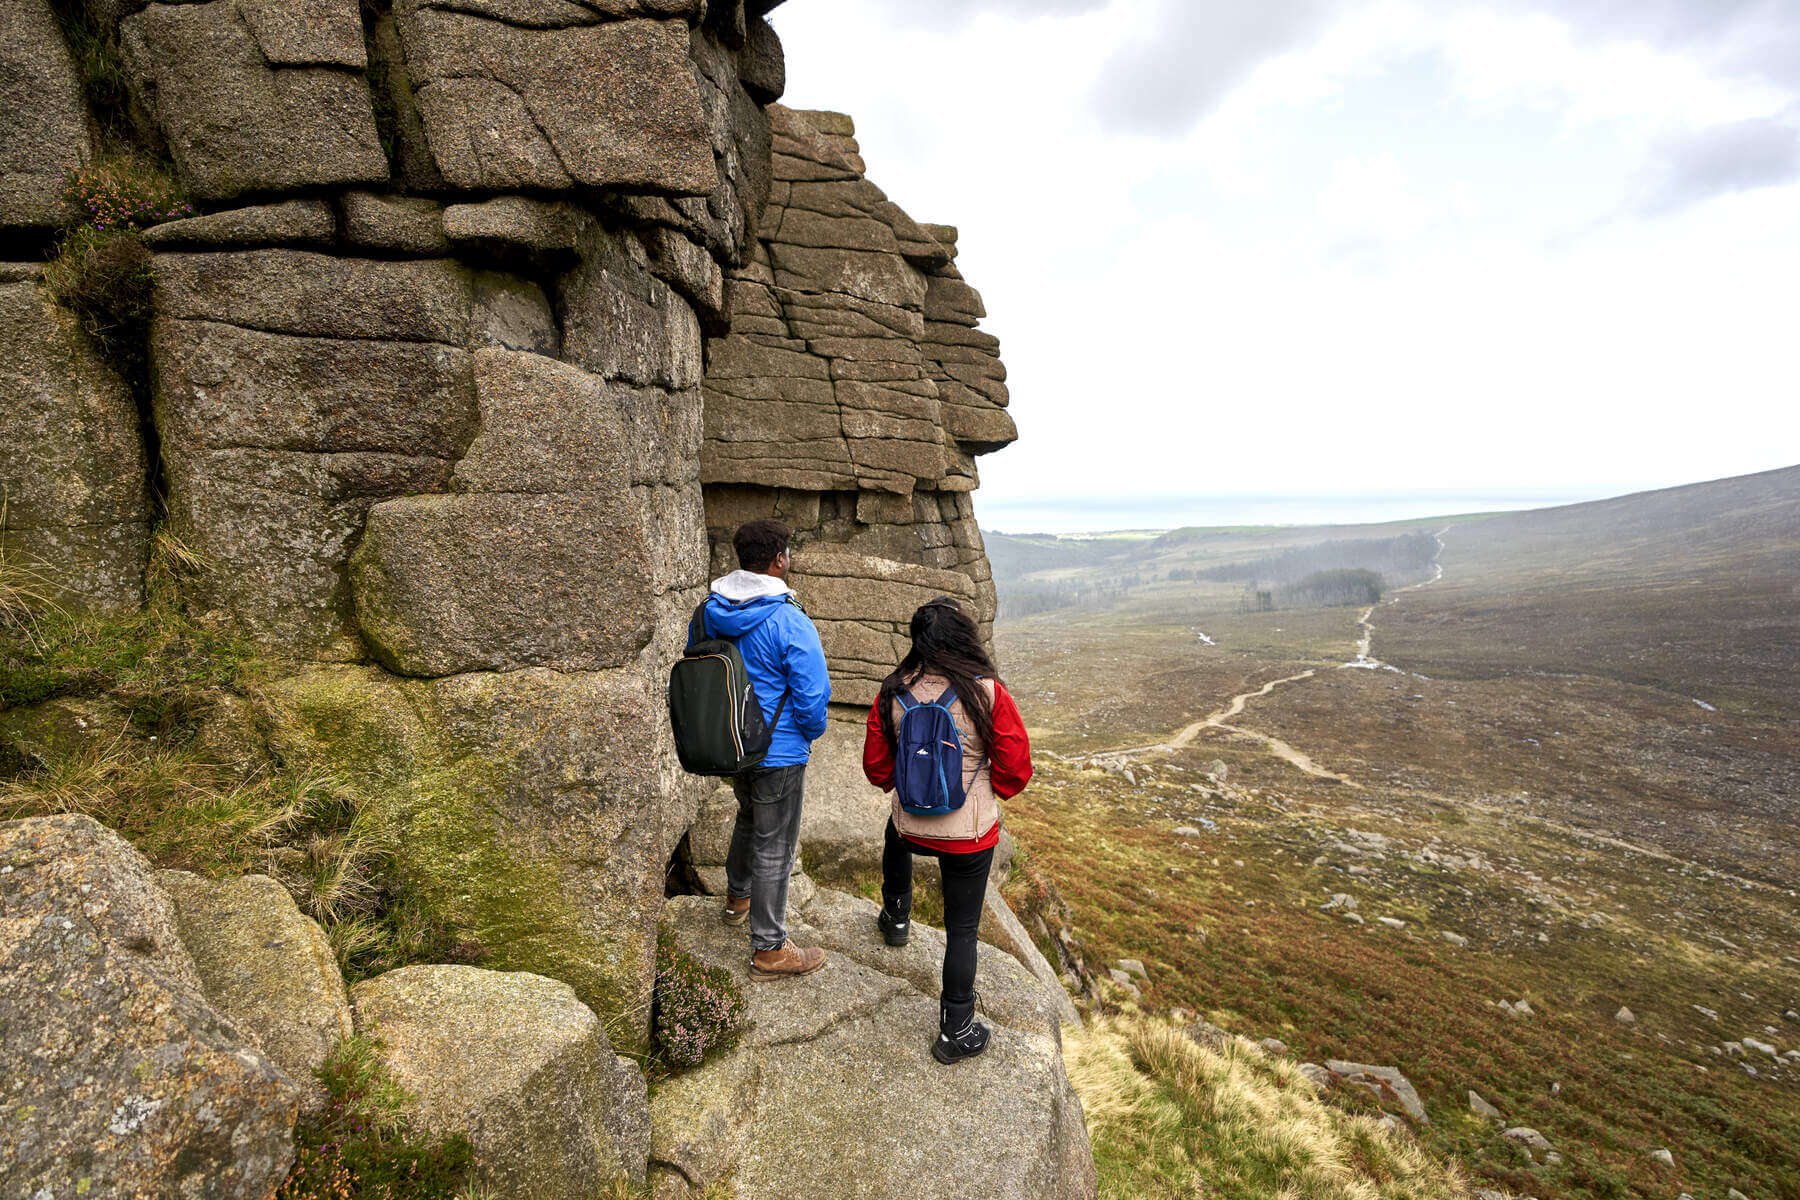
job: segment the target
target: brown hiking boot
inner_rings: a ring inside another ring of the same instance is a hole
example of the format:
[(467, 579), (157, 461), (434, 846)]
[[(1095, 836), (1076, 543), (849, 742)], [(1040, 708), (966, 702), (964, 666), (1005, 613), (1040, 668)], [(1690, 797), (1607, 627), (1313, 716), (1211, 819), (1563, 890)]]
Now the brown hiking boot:
[(753, 979), (768, 980), (798, 977), (810, 974), (821, 968), (826, 962), (826, 952), (817, 948), (798, 948), (789, 940), (779, 950), (754, 952), (751, 959), (750, 974)]
[(721, 918), (724, 923), (729, 926), (741, 926), (748, 920), (751, 901), (749, 897), (728, 897), (726, 905), (722, 911)]

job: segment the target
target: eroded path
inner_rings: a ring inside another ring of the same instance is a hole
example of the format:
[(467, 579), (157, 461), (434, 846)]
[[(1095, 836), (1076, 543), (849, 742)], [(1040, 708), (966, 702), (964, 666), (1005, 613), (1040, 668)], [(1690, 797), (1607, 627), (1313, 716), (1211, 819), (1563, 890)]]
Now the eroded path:
[[(1359, 789), (1363, 786), (1346, 776), (1321, 766), (1307, 755), (1281, 739), (1228, 723), (1243, 713), (1249, 701), (1267, 696), (1280, 687), (1315, 677), (1317, 669), (1310, 669), (1265, 683), (1260, 688), (1234, 696), (1226, 706), (1181, 729), (1164, 742), (1090, 753), (1074, 760), (1087, 766), (1122, 767), (1133, 760), (1150, 755), (1172, 753), (1186, 747), (1210, 728), (1259, 742), (1272, 754), (1311, 776), (1332, 780)], [(1371, 656), (1373, 633), (1372, 617), (1378, 605), (1371, 605), (1364, 610), (1356, 623), (1363, 632), (1356, 646), (1356, 658), (1338, 665), (1338, 669), (1372, 669), (1399, 672), (1397, 668)], [(1442, 554), (1447, 527), (1434, 533), (1437, 548), (1431, 578), (1396, 590), (1381, 603), (1393, 603), (1402, 593), (1420, 588), (1443, 579)]]

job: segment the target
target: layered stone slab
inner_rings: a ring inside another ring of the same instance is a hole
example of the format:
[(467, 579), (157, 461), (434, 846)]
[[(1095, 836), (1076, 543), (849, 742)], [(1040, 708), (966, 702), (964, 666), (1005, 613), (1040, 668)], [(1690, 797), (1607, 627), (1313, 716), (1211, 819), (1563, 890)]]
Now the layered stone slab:
[(356, 0), (212, 0), (199, 4), (153, 4), (120, 22), (119, 34), (135, 99), (158, 127), (184, 184), (199, 198), (217, 200), (242, 194), (386, 180), (388, 171), (363, 70), (367, 64)]

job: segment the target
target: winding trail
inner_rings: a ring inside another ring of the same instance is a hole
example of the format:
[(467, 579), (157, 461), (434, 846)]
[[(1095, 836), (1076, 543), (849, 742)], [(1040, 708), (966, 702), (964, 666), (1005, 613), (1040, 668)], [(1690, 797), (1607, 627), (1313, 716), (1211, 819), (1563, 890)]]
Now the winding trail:
[[(1227, 723), (1243, 713), (1249, 701), (1270, 695), (1276, 688), (1315, 677), (1318, 669), (1308, 669), (1297, 674), (1269, 681), (1255, 690), (1234, 696), (1226, 706), (1180, 729), (1165, 742), (1094, 752), (1073, 760), (1081, 764), (1105, 767), (1120, 767), (1144, 755), (1173, 753), (1187, 746), (1208, 729), (1215, 729), (1259, 742), (1272, 754), (1311, 776), (1332, 780), (1360, 790), (1364, 785), (1324, 767), (1282, 739)], [(1371, 656), (1373, 629), (1372, 618), (1378, 604), (1365, 609), (1356, 623), (1363, 631), (1353, 660), (1339, 664), (1337, 669), (1376, 669), (1400, 673), (1400, 669)], [(1433, 533), (1437, 548), (1432, 564), (1433, 577), (1396, 590), (1380, 603), (1393, 603), (1401, 593), (1424, 587), (1443, 579), (1444, 570), (1440, 560), (1448, 526)]]

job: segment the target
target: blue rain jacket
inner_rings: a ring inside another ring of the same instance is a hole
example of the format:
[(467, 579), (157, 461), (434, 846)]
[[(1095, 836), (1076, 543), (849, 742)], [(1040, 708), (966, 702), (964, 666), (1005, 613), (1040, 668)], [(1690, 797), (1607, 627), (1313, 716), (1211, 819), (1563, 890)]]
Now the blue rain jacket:
[[(717, 581), (704, 609), (706, 636), (731, 638), (737, 645), (766, 719), (772, 721), (785, 693), (788, 699), (773, 730), (770, 751), (761, 765), (764, 769), (808, 763), (811, 743), (825, 732), (830, 683), (820, 637), (812, 621), (779, 581), (765, 575), (743, 580), (750, 573), (741, 571)], [(783, 590), (736, 600), (720, 594), (719, 587), (741, 593), (746, 582), (759, 590), (779, 586)]]

